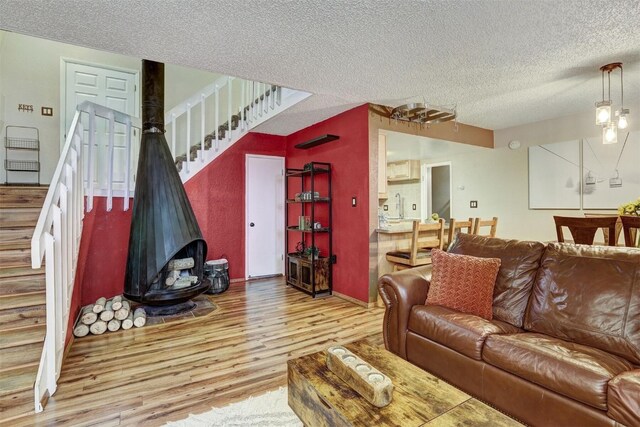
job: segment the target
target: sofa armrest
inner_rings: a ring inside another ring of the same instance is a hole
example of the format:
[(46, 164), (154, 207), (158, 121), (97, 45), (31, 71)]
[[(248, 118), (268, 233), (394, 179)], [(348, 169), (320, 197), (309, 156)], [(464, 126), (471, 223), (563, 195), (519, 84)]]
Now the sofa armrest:
[(409, 316), (414, 305), (424, 305), (426, 300), (430, 284), (431, 266), (410, 269), (385, 275), (380, 278), (378, 284), (379, 293), (385, 305), (385, 311), (383, 325), (383, 334), (385, 346), (388, 350), (406, 359), (406, 336), (408, 328)]
[(636, 369), (619, 374), (608, 382), (608, 415), (619, 423), (629, 426), (640, 426), (640, 369)]

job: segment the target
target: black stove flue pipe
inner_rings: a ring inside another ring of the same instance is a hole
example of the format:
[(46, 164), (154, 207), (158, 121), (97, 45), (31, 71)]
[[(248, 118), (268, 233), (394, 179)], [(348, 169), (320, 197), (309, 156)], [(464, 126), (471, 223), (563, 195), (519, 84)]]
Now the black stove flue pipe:
[[(207, 247), (176, 167), (164, 135), (164, 64), (152, 61), (142, 60), (142, 133), (136, 180), (124, 289), (124, 295), (129, 299), (149, 305), (170, 305), (184, 302), (205, 291), (209, 286), (208, 280), (203, 280), (203, 268), (206, 257)], [(163, 271), (170, 259), (192, 257), (196, 260), (191, 274), (199, 277), (198, 283), (186, 288), (174, 289), (164, 286)]]

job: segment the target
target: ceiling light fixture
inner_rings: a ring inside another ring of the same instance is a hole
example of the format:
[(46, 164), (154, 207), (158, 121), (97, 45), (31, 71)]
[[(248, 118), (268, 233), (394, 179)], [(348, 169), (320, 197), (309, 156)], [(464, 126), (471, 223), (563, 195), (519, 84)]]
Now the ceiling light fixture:
[[(623, 75), (623, 70), (622, 63), (616, 62), (600, 67), (602, 78), (602, 100), (596, 103), (596, 125), (602, 126), (603, 132), (603, 144), (613, 144), (618, 142), (617, 137), (618, 129), (626, 129), (628, 126), (628, 118), (629, 110), (624, 108)], [(615, 111), (615, 120), (612, 114), (611, 87), (611, 81), (610, 76), (612, 71), (620, 68), (620, 92), (621, 96), (620, 109)], [(607, 74), (607, 99), (605, 99), (605, 71)]]
[(391, 112), (390, 118), (397, 120), (421, 124), (429, 124), (442, 123), (456, 119), (457, 113), (456, 108), (449, 108), (438, 106), (432, 106), (426, 103), (408, 103), (394, 108)]

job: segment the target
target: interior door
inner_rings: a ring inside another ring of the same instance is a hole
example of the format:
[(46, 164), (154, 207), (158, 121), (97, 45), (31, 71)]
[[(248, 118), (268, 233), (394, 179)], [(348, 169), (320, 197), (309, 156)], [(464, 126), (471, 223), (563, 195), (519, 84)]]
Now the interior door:
[(254, 278), (264, 276), (280, 275), (284, 273), (284, 226), (285, 216), (284, 205), (285, 201), (284, 186), (284, 157), (247, 155), (245, 164), (246, 170), (245, 192), (246, 202), (245, 228), (246, 250), (246, 278)]
[[(66, 62), (65, 85), (65, 119), (64, 136), (60, 144), (64, 144), (66, 133), (74, 117), (77, 105), (85, 101), (90, 101), (137, 117), (136, 104), (136, 90), (137, 72), (117, 70), (72, 62)], [(114, 152), (114, 190), (123, 189), (126, 163), (125, 138), (125, 125), (115, 123)], [(93, 166), (97, 176), (106, 181), (107, 155), (107, 145), (94, 146)], [(107, 128), (107, 120), (97, 119), (96, 124), (96, 131), (102, 140), (106, 142)], [(88, 135), (88, 115), (83, 115), (82, 121), (86, 138)], [(137, 149), (135, 149), (131, 164), (134, 169), (137, 162)], [(95, 182), (98, 188), (106, 187), (106, 182)], [(86, 163), (87, 150), (85, 145), (84, 154)]]

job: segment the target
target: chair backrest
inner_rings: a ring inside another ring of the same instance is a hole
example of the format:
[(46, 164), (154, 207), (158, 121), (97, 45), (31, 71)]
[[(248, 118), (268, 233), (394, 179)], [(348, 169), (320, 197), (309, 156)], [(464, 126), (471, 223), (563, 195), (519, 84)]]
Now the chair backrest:
[(448, 245), (452, 243), (455, 237), (456, 233), (461, 232), (465, 232), (469, 234), (473, 234), (474, 224), (474, 219), (470, 218), (465, 221), (461, 221), (451, 218), (449, 223), (448, 238)]
[(411, 253), (411, 261), (415, 263), (419, 249), (432, 249), (434, 248), (443, 249), (444, 243), (444, 219), (441, 218), (437, 223), (430, 223), (424, 224), (417, 220), (413, 221), (413, 229), (411, 245), (410, 249)]
[(636, 247), (636, 241), (635, 243), (636, 236), (640, 229), (640, 216), (623, 215), (619, 217), (621, 221), (624, 233), (625, 246), (630, 247)]
[(480, 218), (475, 218), (475, 222), (473, 230), (473, 234), (480, 235), (480, 227), (490, 227), (490, 232), (484, 236), (492, 237), (496, 237), (498, 217), (493, 217), (492, 219), (484, 220)]
[[(615, 239), (616, 245), (618, 244), (620, 235), (622, 234), (622, 223), (619, 217), (616, 223), (615, 234)], [(595, 213), (585, 213), (584, 216), (590, 218), (607, 217), (616, 216), (611, 214)], [(607, 228), (601, 228), (604, 238), (603, 242), (609, 242), (609, 233)]]
[(559, 242), (564, 242), (563, 229), (561, 228), (567, 226), (573, 238), (574, 243), (592, 245), (596, 232), (600, 228), (608, 228), (608, 241), (604, 243), (609, 246), (616, 246), (615, 235), (615, 227), (618, 216), (582, 218), (584, 217), (571, 217), (553, 216), (556, 227), (557, 238)]

